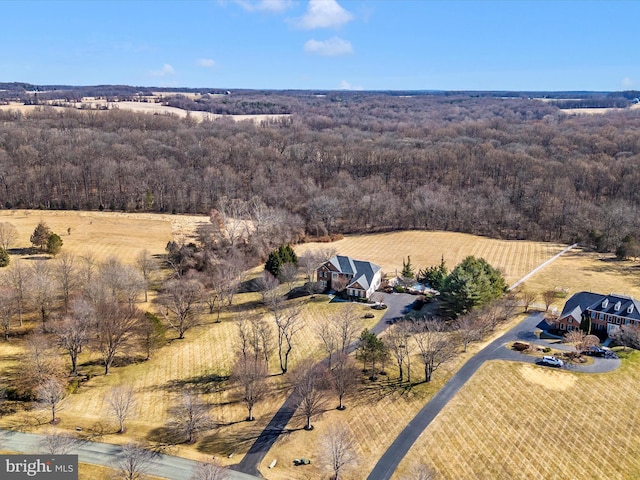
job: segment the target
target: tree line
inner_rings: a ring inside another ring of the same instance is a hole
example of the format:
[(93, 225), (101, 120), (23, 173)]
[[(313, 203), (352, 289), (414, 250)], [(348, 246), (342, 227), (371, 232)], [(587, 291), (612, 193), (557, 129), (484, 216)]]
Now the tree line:
[(286, 98), (293, 114), (285, 119), (256, 123), (221, 120), (197, 123), (192, 120), (120, 111), (97, 112), (55, 111), (44, 107), (28, 116), (9, 111), (0, 111), (0, 203), (5, 208), (84, 209), (208, 213), (225, 199), (246, 201), (258, 197), (267, 207), (287, 211), (312, 236), (397, 229), (445, 229), (506, 238), (523, 238), (553, 241), (579, 241), (600, 250), (614, 250), (627, 235), (639, 236), (637, 209), (640, 199), (636, 186), (640, 181), (640, 114), (634, 110), (600, 116), (565, 116), (555, 106), (522, 98), (496, 99), (459, 96), (418, 96), (411, 98), (382, 95), (342, 96), (337, 92), (325, 97), (294, 95)]

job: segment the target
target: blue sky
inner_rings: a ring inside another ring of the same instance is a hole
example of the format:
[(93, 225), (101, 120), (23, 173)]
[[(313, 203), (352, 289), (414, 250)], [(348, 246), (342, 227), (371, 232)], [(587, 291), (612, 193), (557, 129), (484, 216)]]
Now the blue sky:
[(146, 86), (277, 89), (454, 90), (615, 90), (640, 89), (640, 1), (552, 1), (306, 0), (92, 1), (20, 1), (4, 0), (0, 2), (0, 81), (20, 81), (38, 84), (124, 84)]

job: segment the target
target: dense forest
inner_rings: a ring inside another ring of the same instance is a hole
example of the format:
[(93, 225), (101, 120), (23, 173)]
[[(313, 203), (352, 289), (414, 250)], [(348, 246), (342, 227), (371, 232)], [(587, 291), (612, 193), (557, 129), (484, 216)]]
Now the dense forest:
[[(139, 114), (123, 111), (57, 111), (44, 106), (27, 116), (15, 111), (0, 111), (0, 206), (6, 208), (87, 209), (189, 213), (206, 213), (232, 201), (258, 201), (275, 211), (286, 212), (290, 224), (312, 236), (404, 229), (444, 229), (511, 239), (580, 242), (603, 251), (615, 249), (626, 236), (640, 238), (640, 110), (628, 109), (600, 115), (567, 116), (555, 104), (520, 96), (504, 97), (455, 93), (403, 95), (383, 93), (331, 92), (255, 92), (203, 98), (224, 113), (270, 112), (290, 115), (258, 124), (222, 119), (198, 123), (192, 118)], [(174, 97), (175, 104), (188, 99)]]

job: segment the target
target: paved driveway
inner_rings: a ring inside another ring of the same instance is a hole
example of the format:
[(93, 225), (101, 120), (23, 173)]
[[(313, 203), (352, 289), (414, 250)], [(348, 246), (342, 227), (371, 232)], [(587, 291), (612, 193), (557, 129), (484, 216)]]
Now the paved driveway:
[[(524, 320), (503, 335), (492, 342), (466, 362), (462, 367), (431, 399), (397, 437), (380, 459), (368, 477), (368, 480), (385, 480), (390, 479), (400, 462), (420, 435), (444, 407), (485, 361), (495, 359), (500, 359), (533, 363), (537, 361), (535, 357), (505, 349), (505, 344), (517, 340), (543, 344), (547, 342), (540, 341), (534, 332), (543, 317), (543, 313), (537, 312), (530, 315)], [(596, 358), (593, 365), (573, 365), (567, 368), (573, 371), (594, 373), (607, 372), (620, 366), (620, 359), (602, 359)]]

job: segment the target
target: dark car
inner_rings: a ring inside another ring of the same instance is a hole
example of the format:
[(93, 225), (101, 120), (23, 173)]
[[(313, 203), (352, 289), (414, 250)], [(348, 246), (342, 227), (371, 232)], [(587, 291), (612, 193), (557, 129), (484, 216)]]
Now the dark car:
[(607, 355), (607, 350), (605, 350), (597, 346), (592, 346), (582, 352), (582, 354), (590, 356), (599, 357), (603, 357)]

